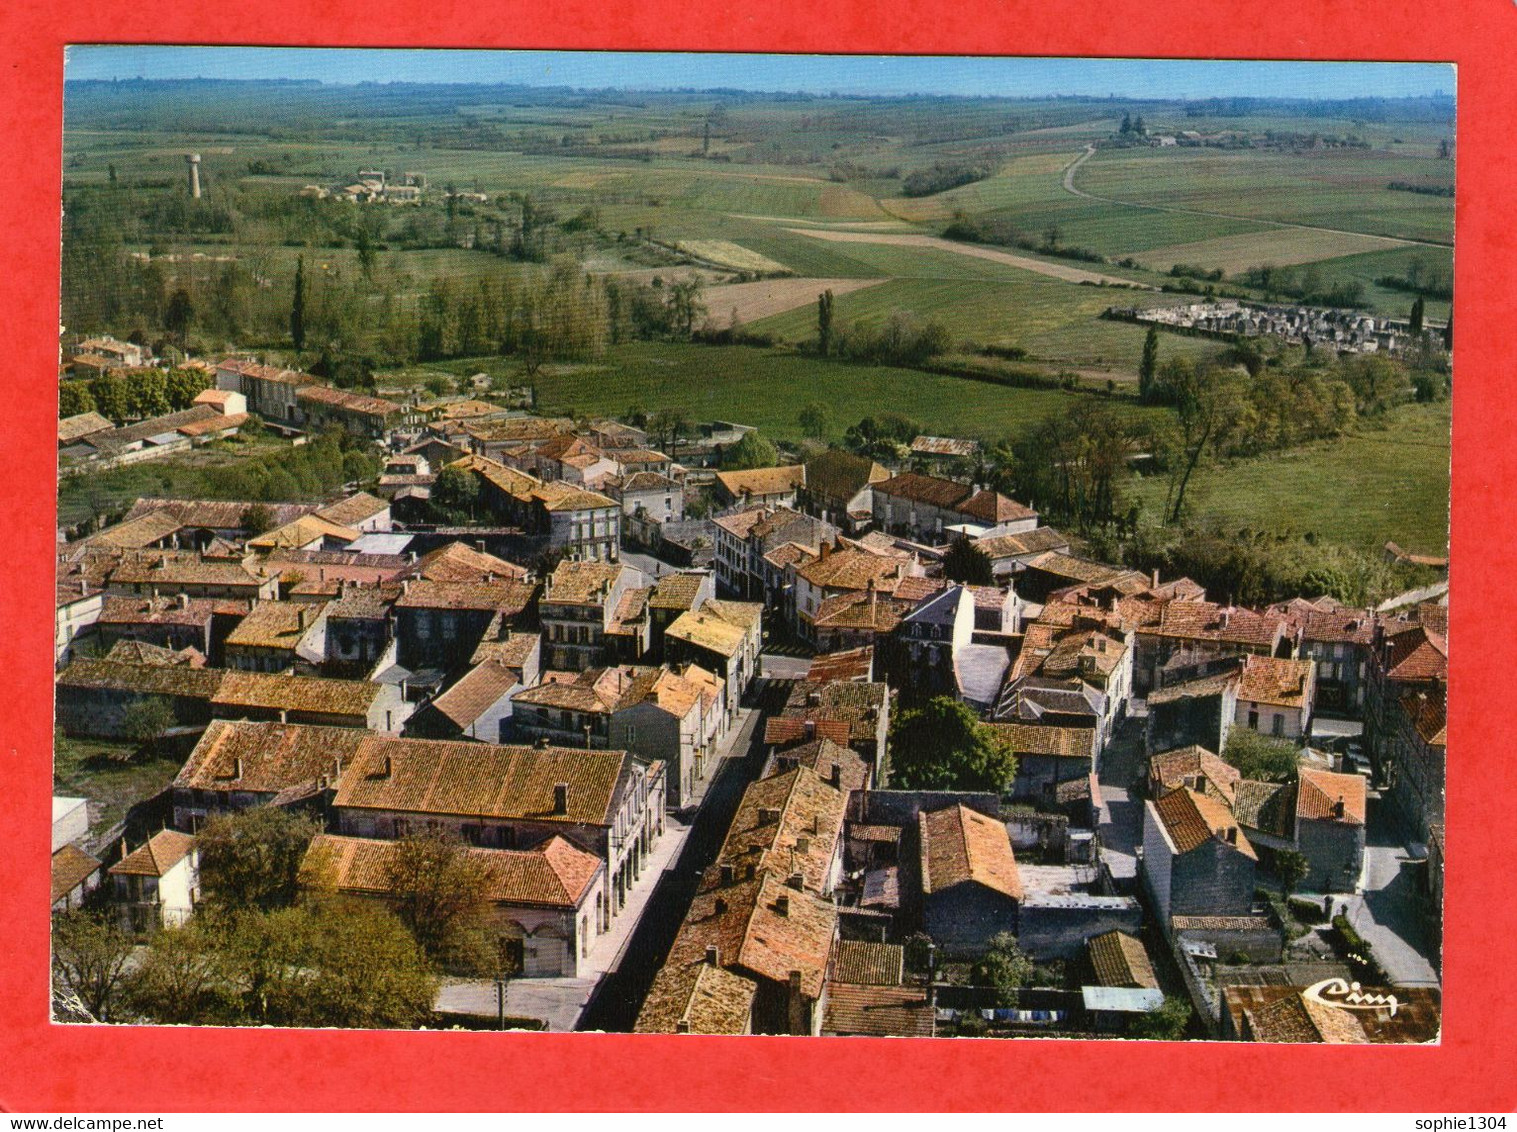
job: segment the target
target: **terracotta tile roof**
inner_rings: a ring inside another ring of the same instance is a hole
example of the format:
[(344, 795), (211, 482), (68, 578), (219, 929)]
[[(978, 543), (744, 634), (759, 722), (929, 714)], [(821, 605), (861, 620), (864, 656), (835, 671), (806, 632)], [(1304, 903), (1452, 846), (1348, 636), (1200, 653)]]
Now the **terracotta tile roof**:
[[(1378, 1043), (1424, 1043), (1438, 1040), (1440, 1028), (1440, 991), (1434, 987), (1397, 986), (1392, 988), (1364, 988), (1371, 993), (1393, 994), (1398, 1002), (1394, 1016), (1386, 1009), (1354, 1012), (1355, 1017), (1370, 1041)], [(1244, 1033), (1245, 1013), (1265, 1008), (1282, 999), (1300, 996), (1305, 988), (1297, 986), (1261, 985), (1232, 985), (1222, 988), (1222, 1005), (1238, 1033)]]
[(208, 624), (220, 603), (213, 598), (112, 596), (108, 594), (104, 599), (98, 623), (109, 626), (164, 625), (178, 625), (202, 627)]
[(175, 650), (132, 639), (122, 639), (114, 643), (104, 659), (111, 662), (128, 664), (203, 667), (206, 662), (205, 656), (193, 647)]
[(964, 883), (977, 883), (1019, 902), (1023, 899), (1023, 888), (1005, 824), (960, 804), (930, 813), (918, 814), (920, 841), (922, 890), (924, 894), (940, 892)]
[(740, 876), (748, 866), (785, 878), (800, 873), (805, 890), (820, 894), (830, 889), (829, 869), (835, 857), (847, 803), (847, 794), (827, 784), (816, 772), (804, 766), (751, 783), (739, 803), (716, 861), (720, 865), (731, 865)]
[(1401, 707), (1411, 721), (1421, 740), (1431, 746), (1446, 746), (1446, 693), (1444, 684), (1434, 684), (1428, 691), (1410, 693), (1400, 698)]
[(1386, 678), (1396, 681), (1409, 682), (1446, 680), (1448, 671), (1448, 644), (1445, 636), (1422, 625), (1416, 625), (1395, 634), (1390, 640), (1389, 654), (1385, 666)]
[(529, 662), (533, 653), (540, 648), (541, 634), (524, 632), (510, 632), (503, 638), (493, 638), (488, 635), (481, 641), (471, 659), (470, 663), (475, 665), (492, 661), (520, 670)]
[[(1367, 818), (1367, 789), (1365, 776), (1354, 774), (1339, 774), (1302, 766), (1298, 773), (1296, 817), (1317, 820), (1336, 820), (1355, 825), (1365, 825)], [(1341, 800), (1344, 813), (1338, 814), (1337, 805)]]
[(264, 381), (297, 386), (315, 385), (316, 379), (302, 372), (265, 365), (248, 360), (229, 358), (218, 364), (217, 369)]
[(1254, 850), (1238, 827), (1238, 823), (1224, 804), (1183, 787), (1166, 794), (1152, 804), (1176, 849), (1177, 855), (1183, 855), (1214, 839), (1227, 840), (1248, 857), (1257, 859)]
[(604, 495), (557, 481), (541, 485), (532, 491), (532, 498), (541, 503), (545, 510), (552, 512), (603, 509), (618, 510), (618, 502)]
[(741, 1035), (749, 1031), (753, 1001), (758, 990), (756, 982), (703, 961), (692, 964), (666, 963), (658, 972), (642, 1005), (634, 1029), (636, 1033), (683, 1033), (713, 1035)]
[(539, 593), (538, 585), (507, 579), (498, 579), (495, 583), (473, 582), (446, 582), (417, 579), (409, 582), (405, 591), (395, 603), (396, 608), (443, 609), (499, 612), (508, 616), (516, 616), (529, 609)]
[(110, 421), (95, 411), (62, 418), (58, 422), (58, 439), (60, 444), (68, 443), (96, 433), (108, 431), (114, 427)]
[(683, 966), (703, 962), (709, 946), (717, 949), (717, 964), (784, 985), (793, 972), (799, 972), (803, 996), (820, 999), (838, 923), (838, 911), (831, 902), (790, 888), (772, 874), (762, 873), (726, 886), (707, 887), (694, 898), (670, 951), (666, 965)]
[(1243, 1012), (1250, 1040), (1277, 1043), (1361, 1044), (1370, 1041), (1359, 1020), (1348, 1011), (1322, 1004), (1297, 993), (1279, 999), (1265, 1006)]
[(439, 412), (440, 418), (448, 420), (464, 419), (505, 414), (506, 410), (497, 405), (474, 399), (468, 399), (449, 403), (443, 406)]
[(1209, 794), (1215, 792), (1229, 807), (1233, 804), (1236, 786), (1242, 776), (1239, 771), (1211, 752), (1199, 746), (1190, 746), (1152, 756), (1149, 762), (1150, 792), (1156, 795), (1164, 791), (1186, 786), (1196, 789), (1195, 780), (1199, 777), (1205, 781), (1199, 792)]
[(805, 463), (805, 486), (810, 496), (838, 504), (846, 503), (867, 486), (888, 480), (891, 474), (876, 462), (838, 448), (830, 448)]
[[(748, 635), (748, 628), (743, 624), (735, 622), (731, 617), (744, 617), (740, 610), (733, 609), (746, 603), (708, 601), (701, 609), (683, 613), (665, 629), (665, 637), (685, 641), (695, 646), (728, 658), (737, 655)], [(752, 607), (761, 614), (762, 606)]]
[(853, 590), (824, 598), (813, 615), (801, 614), (818, 629), (872, 631), (877, 635), (892, 632), (909, 613), (916, 603), (886, 595), (873, 597), (866, 591)]
[(524, 567), (470, 547), (462, 542), (455, 541), (421, 556), (405, 576), (433, 581), (456, 582), (483, 582), (489, 579), (525, 580), (528, 572)]
[(850, 725), (844, 721), (825, 720), (815, 721), (805, 719), (770, 716), (765, 720), (765, 742), (769, 744), (781, 744), (809, 740), (815, 737), (823, 737), (836, 742), (847, 743), (851, 735)]
[(182, 584), (259, 589), (269, 581), (270, 575), (262, 566), (253, 567), (241, 562), (211, 561), (192, 553), (163, 551), (144, 551), (125, 556), (109, 577), (112, 585), (154, 585), (167, 590)]
[(832, 982), (828, 986), (822, 1026), (823, 1035), (931, 1038), (934, 1034), (935, 1019), (933, 1008), (922, 989), (914, 987), (893, 987)]
[(624, 573), (631, 575), (630, 568), (614, 563), (575, 561), (561, 561), (548, 579), (542, 601), (552, 604), (586, 604), (601, 605)]
[(1240, 700), (1301, 709), (1307, 707), (1307, 693), (1316, 668), (1314, 662), (1306, 659), (1296, 660), (1248, 654), (1243, 659), (1237, 695)]
[[(846, 735), (840, 741), (824, 736), (811, 740), (783, 746), (775, 754), (776, 764), (782, 767), (800, 766), (808, 768), (828, 783), (832, 783), (836, 775), (839, 789), (846, 793), (863, 789), (869, 784), (871, 773), (869, 764), (846, 744)], [(835, 725), (824, 724), (817, 725), (823, 728)]]
[(231, 431), (245, 425), (250, 418), (249, 413), (225, 414), (217, 414), (180, 425), (176, 431), (183, 435), (191, 438)]
[(354, 528), (340, 525), (314, 514), (298, 517), (289, 523), (249, 540), (248, 546), (266, 550), (281, 548), (300, 549), (319, 540), (330, 538), (347, 543), (355, 541), (363, 533)]
[(687, 610), (692, 609), (701, 589), (712, 576), (708, 573), (677, 572), (665, 575), (656, 581), (648, 602), (650, 608)]
[(1252, 646), (1273, 648), (1286, 630), (1286, 616), (1275, 613), (1261, 613), (1241, 607), (1220, 605), (1205, 601), (1175, 600), (1162, 605), (1158, 625), (1144, 630), (1162, 636), (1225, 641)]
[(108, 873), (115, 875), (133, 875), (155, 877), (162, 877), (188, 856), (195, 846), (195, 837), (173, 830), (165, 829), (155, 834), (144, 844), (110, 867)]
[(381, 620), (388, 616), (391, 608), (402, 592), (399, 584), (386, 584), (370, 585), (357, 584), (345, 585), (339, 580), (336, 599), (327, 606), (328, 620)]
[(366, 735), (359, 729), (260, 722), (212, 720), (171, 784), (177, 789), (226, 792), (234, 791), (273, 795), (292, 787), (318, 782), (325, 777), (334, 786), (343, 768), (350, 764)]
[(610, 715), (615, 712), (620, 698), (621, 687), (607, 684), (600, 679), (609, 671), (614, 673), (619, 670), (594, 669), (572, 675), (572, 678), (560, 678), (558, 673), (545, 674), (542, 682), (533, 687), (522, 690), (513, 696), (513, 704), (573, 711), (587, 714)]
[[(511, 906), (531, 905), (575, 910), (603, 866), (601, 859), (555, 835), (541, 846), (525, 851), (470, 847), (465, 850), (470, 861), (478, 865), (486, 878), (482, 887), (485, 898), (497, 904)], [(397, 842), (320, 833), (312, 842), (301, 865), (303, 883), (361, 895), (388, 896), (394, 892), (391, 877), (401, 849)]]
[(634, 635), (643, 628), (646, 619), (648, 598), (651, 592), (651, 587), (638, 587), (625, 590), (612, 613), (606, 628), (607, 634), (625, 636)]
[(1067, 551), (1069, 546), (1068, 539), (1051, 527), (1037, 527), (1033, 531), (1012, 535), (1001, 535), (973, 540), (974, 547), (987, 554), (992, 560), (1032, 555), (1054, 551)]
[(129, 520), (145, 513), (162, 509), (168, 510), (179, 518), (184, 527), (220, 530), (242, 530), (242, 515), (249, 507), (267, 507), (274, 525), (283, 525), (314, 509), (310, 505), (290, 503), (263, 503), (251, 501), (192, 500), (144, 497), (138, 500), (124, 518)]
[(182, 666), (144, 665), (117, 663), (104, 660), (75, 659), (56, 678), (56, 686), (83, 689), (107, 689), (144, 694), (178, 696), (210, 701), (218, 692), (226, 674), (223, 670)]
[(869, 681), (873, 671), (874, 649), (871, 645), (864, 647), (821, 654), (813, 658), (806, 679), (811, 682), (824, 683), (839, 681)]
[(566, 434), (549, 439), (536, 448), (537, 455), (542, 458), (561, 462), (571, 457), (582, 456), (590, 456), (597, 459), (604, 456), (600, 449), (581, 438), (572, 434)]
[(991, 723), (987, 725), (1010, 742), (1019, 755), (1036, 755), (1049, 757), (1087, 759), (1092, 759), (1095, 731), (1089, 728), (1055, 726), (1027, 723)]
[(65, 844), (51, 856), (51, 901), (55, 903), (66, 896), (102, 867), (101, 861), (71, 844)]
[(890, 690), (884, 682), (839, 682), (820, 684), (809, 681), (796, 681), (791, 690), (781, 714), (788, 718), (821, 722), (831, 720), (849, 723), (852, 741), (874, 741), (881, 716), (888, 709)]
[(787, 466), (720, 472), (716, 473), (716, 480), (731, 498), (741, 499), (746, 495), (759, 497), (788, 494), (805, 486), (806, 470), (804, 465)]
[(959, 513), (993, 526), (1001, 523), (1038, 518), (1038, 513), (1025, 505), (994, 491), (982, 489), (958, 506)]
[(167, 538), (181, 529), (183, 525), (173, 513), (166, 509), (159, 509), (116, 524), (84, 539), (85, 543), (93, 546), (129, 549), (141, 549)]
[(518, 670), (495, 661), (487, 661), (477, 664), (447, 690), (433, 699), (429, 705), (463, 729), (467, 729), (496, 704), (514, 687), (518, 686), (521, 674)]
[(252, 609), (229, 634), (225, 643), (230, 646), (293, 650), (318, 621), (327, 608), (327, 602), (260, 601)]
[(980, 450), (980, 442), (970, 439), (964, 439), (919, 435), (911, 442), (910, 451), (915, 454), (934, 456), (974, 457)]
[(649, 492), (672, 494), (682, 492), (683, 488), (679, 483), (660, 473), (648, 471), (629, 474), (617, 484), (617, 489), (623, 497), (628, 495)]
[(1105, 584), (1120, 578), (1130, 571), (1057, 551), (1050, 550), (1028, 561), (1027, 566), (1058, 577), (1067, 578), (1086, 585)]
[(1232, 807), (1234, 816), (1240, 827), (1292, 840), (1295, 834), (1293, 814), (1297, 789), (1293, 785), (1244, 779), (1235, 785)]
[(967, 485), (934, 477), (909, 472), (897, 475), (890, 479), (876, 484), (875, 490), (886, 495), (947, 509), (955, 508), (970, 498), (974, 490)]
[[(340, 807), (487, 817), (602, 826), (610, 824), (620, 782), (629, 757), (621, 751), (505, 746), (467, 742), (392, 738), (369, 732), (342, 778), (334, 804)], [(566, 812), (554, 813), (555, 784), (568, 785)], [(387, 756), (391, 773), (383, 775)]]
[(1103, 986), (1148, 989), (1157, 989), (1159, 984), (1144, 945), (1138, 937), (1119, 930), (1112, 930), (1086, 939), (1087, 951), (1098, 983)]
[(370, 416), (385, 417), (406, 412), (405, 406), (377, 397), (363, 395), (319, 385), (312, 384), (300, 389), (296, 396), (299, 401), (324, 405), (338, 410)]
[(341, 680), (310, 676), (286, 675), (228, 670), (212, 700), (213, 706), (224, 708), (250, 708), (268, 710), (284, 710), (355, 717), (364, 717), (381, 694), (382, 685), (359, 680)]
[(1170, 685), (1151, 691), (1147, 701), (1150, 706), (1167, 704), (1190, 698), (1198, 698), (1221, 695), (1230, 689), (1235, 690), (1238, 682), (1238, 674), (1235, 670), (1215, 675)]
[(844, 983), (879, 986), (900, 986), (904, 980), (904, 947), (896, 944), (868, 941), (839, 939), (834, 947), (829, 975), (829, 979)]
[(1306, 641), (1361, 644), (1366, 646), (1371, 642), (1376, 619), (1373, 611), (1348, 609), (1323, 610), (1311, 608), (1304, 610), (1290, 611), (1290, 615), (1300, 630), (1302, 639)]
[(705, 683), (675, 672), (666, 666), (645, 671), (632, 684), (622, 696), (617, 709), (622, 710), (644, 703), (652, 704), (678, 719), (684, 719), (704, 699)]
[(347, 497), (317, 509), (314, 514), (340, 526), (349, 526), (360, 523), (382, 513), (390, 507), (389, 502), (365, 492), (361, 491)]
[(796, 574), (814, 586), (825, 589), (865, 590), (871, 582), (880, 593), (894, 590), (900, 567), (900, 560), (852, 547), (847, 547), (823, 555), (797, 568)]

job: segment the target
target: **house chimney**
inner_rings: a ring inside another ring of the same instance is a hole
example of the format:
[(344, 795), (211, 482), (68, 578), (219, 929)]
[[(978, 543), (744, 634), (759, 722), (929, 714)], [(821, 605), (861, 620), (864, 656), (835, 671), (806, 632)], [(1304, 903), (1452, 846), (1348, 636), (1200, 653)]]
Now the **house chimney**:
[(568, 799), (568, 783), (557, 783), (554, 787), (554, 814), (563, 815), (567, 813)]
[(797, 839), (795, 846), (795, 852), (803, 856), (809, 852), (810, 846), (810, 840), (806, 837), (801, 837)]
[(729, 863), (725, 863), (720, 866), (720, 877), (722, 885), (729, 885), (733, 883), (735, 878), (735, 871), (733, 865)]
[(691, 1026), (690, 1021), (686, 1018), (681, 1018), (676, 1021), (676, 1034), (691, 1034)]
[(841, 789), (841, 765), (835, 762), (831, 764), (829, 778), (829, 784), (835, 788)]
[(182, 610), (188, 609), (189, 603), (189, 598), (188, 594), (180, 592), (177, 596), (177, 607)]
[(231, 776), (233, 780), (240, 780), (242, 776), (242, 761), (240, 756), (234, 756), (233, 761), (232, 774)]
[(484, 539), (476, 540), (476, 550), (482, 554), (486, 553), (486, 545)]
[(758, 815), (759, 824), (764, 825), (776, 823), (780, 820), (780, 813), (779, 809), (771, 807), (760, 807)]
[(799, 871), (791, 873), (788, 877), (786, 882), (789, 887), (798, 891), (804, 891), (804, 874)]
[(342, 758), (339, 756), (334, 759), (334, 765), (333, 780), (335, 781), (341, 779), (342, 769)]
[(776, 897), (774, 909), (777, 914), (783, 917), (789, 917), (789, 899), (788, 894), (782, 894)]
[(1340, 796), (1334, 804), (1333, 809), (1334, 817), (1340, 819), (1344, 817), (1346, 812), (1346, 805), (1344, 797)]
[(708, 945), (705, 950), (705, 962), (714, 966), (719, 966), (719, 948), (715, 945)]
[(1152, 585), (1155, 589), (1160, 585), (1159, 576), (1159, 571), (1156, 567), (1152, 573)]
[(550, 740), (548, 736), (540, 736), (535, 742), (536, 749), (541, 750), (547, 750), (551, 745)]
[(816, 721), (808, 719), (803, 721), (804, 732), (806, 740), (810, 740), (815, 737)]
[(714, 914), (719, 916), (725, 914), (728, 910), (728, 905), (726, 900), (721, 897), (717, 897), (714, 902)]
[(391, 777), (393, 769), (391, 755), (384, 755), (378, 777), (386, 779)]
[(820, 559), (824, 560), (828, 558), (831, 552), (831, 543), (824, 541), (820, 544), (819, 551), (819, 555)]
[(746, 866), (745, 871), (745, 879), (752, 880), (756, 878), (756, 865), (750, 861)]

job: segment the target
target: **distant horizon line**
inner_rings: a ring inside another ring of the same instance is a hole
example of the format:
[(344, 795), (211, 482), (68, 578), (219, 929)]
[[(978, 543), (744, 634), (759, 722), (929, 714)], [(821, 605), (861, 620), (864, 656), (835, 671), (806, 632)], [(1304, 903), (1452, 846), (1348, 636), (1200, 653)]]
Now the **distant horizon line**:
[(1428, 92), (1381, 95), (1372, 94), (1308, 95), (1219, 93), (1215, 94), (1144, 94), (1116, 91), (1104, 94), (1051, 90), (1043, 92), (1011, 94), (946, 92), (918, 89), (868, 91), (840, 89), (769, 88), (726, 86), (666, 86), (543, 84), (509, 80), (451, 79), (331, 80), (297, 76), (217, 77), (204, 75), (186, 76), (65, 77), (64, 85), (170, 84), (207, 83), (221, 85), (282, 84), (330, 88), (405, 87), (473, 87), (583, 93), (625, 92), (643, 94), (721, 94), (867, 98), (921, 98), (968, 101), (1024, 101), (1047, 99), (1092, 101), (1201, 102), (1219, 100), (1284, 103), (1401, 102), (1439, 100), (1456, 101), (1456, 94), (1440, 89)]

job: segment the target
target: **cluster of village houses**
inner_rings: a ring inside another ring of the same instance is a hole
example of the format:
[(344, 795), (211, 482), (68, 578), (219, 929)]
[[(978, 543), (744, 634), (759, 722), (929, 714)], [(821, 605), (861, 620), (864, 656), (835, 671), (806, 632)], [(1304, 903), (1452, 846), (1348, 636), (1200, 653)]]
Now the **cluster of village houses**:
[[(1363, 766), (1312, 746), (1317, 715), (1363, 722), (1365, 748), (1404, 836), (1428, 845), (1431, 883), (1441, 884), (1447, 607), (1433, 601), (1383, 613), (1307, 597), (1258, 611), (1211, 600), (1199, 585), (1087, 560), (1029, 507), (970, 480), (974, 443), (922, 436), (905, 471), (833, 448), (794, 466), (715, 472), (709, 466), (747, 429), (716, 421), (681, 444), (678, 462), (629, 423), (545, 418), (460, 398), (431, 411), (333, 390), (299, 372), (233, 359), (217, 364), (207, 405), (294, 432), (337, 424), (375, 442), (388, 460), (376, 487), (313, 504), (140, 498), (119, 522), (59, 542), (57, 587), (57, 724), (67, 735), (125, 739), (150, 708), (189, 753), (146, 828), (93, 829), (81, 799), (55, 799), (54, 909), (105, 898), (135, 932), (184, 922), (199, 899), (195, 835), (208, 816), (276, 805), (314, 813), (325, 830), (309, 848), (310, 874), (354, 896), (382, 900), (396, 839), (431, 828), (455, 833), (490, 868), (492, 917), (513, 976), (576, 976), (640, 887), (657, 883), (647, 863), (672, 814), (697, 807), (744, 714), (759, 710), (768, 764), (747, 790), (647, 995), (636, 1028), (647, 1032), (931, 1035), (969, 1010), (1012, 1032), (1118, 1033), (1173, 993), (1190, 996), (1209, 1034), (1261, 1040), (1405, 1042), (1437, 1033), (1436, 990), (1405, 989), (1396, 1019), (1323, 1005), (1308, 987), (1275, 978), (1217, 980), (1223, 961), (1279, 962), (1285, 942), (1280, 921), (1257, 893), (1282, 849), (1305, 856), (1304, 893), (1354, 894), (1362, 876), (1369, 791)], [(1017, 774), (1002, 792), (892, 790), (889, 724), (901, 696), (947, 695), (967, 705), (1015, 749)], [(1074, 977), (1007, 1010), (938, 990), (905, 946), (925, 933), (935, 965), (973, 961), (1007, 931), (1036, 962), (1062, 962)], [(1125, 855), (1104, 844), (1103, 754), (1135, 730), (1145, 758), (1139, 829)], [(1219, 757), (1238, 728), (1298, 745), (1301, 769), (1291, 784), (1247, 780)], [(448, 467), (474, 478), (482, 517), (456, 529), (421, 521), (429, 494)], [(989, 557), (994, 583), (965, 586), (944, 577), (944, 553), (961, 536)], [(763, 680), (765, 642), (814, 655), (804, 679)], [(654, 578), (623, 557), (633, 546), (674, 564)], [(697, 493), (715, 500), (711, 514), (686, 515)]]
[[(1320, 347), (1346, 353), (1381, 353), (1395, 356), (1419, 345), (1425, 338), (1413, 331), (1410, 321), (1333, 308), (1254, 303), (1228, 299), (1149, 308), (1110, 308), (1105, 316), (1170, 328), (1178, 328), (1221, 338), (1272, 336), (1292, 344)], [(1424, 325), (1428, 331), (1442, 332), (1446, 326), (1429, 322)]]

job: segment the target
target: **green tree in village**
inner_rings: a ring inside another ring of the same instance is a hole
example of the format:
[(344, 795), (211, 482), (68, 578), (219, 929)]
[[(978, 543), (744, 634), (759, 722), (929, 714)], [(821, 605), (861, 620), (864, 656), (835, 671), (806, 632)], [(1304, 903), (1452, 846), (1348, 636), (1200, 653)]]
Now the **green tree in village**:
[(211, 377), (203, 370), (180, 368), (170, 370), (165, 379), (165, 394), (169, 409), (175, 411), (190, 407), (198, 395), (211, 385)]
[(1238, 373), (1211, 364), (1195, 365), (1189, 358), (1182, 356), (1170, 360), (1161, 369), (1161, 381), (1174, 407), (1174, 425), (1166, 440), (1171, 471), (1167, 522), (1177, 524), (1185, 513), (1186, 493), (1194, 473), (1203, 460), (1224, 448), (1231, 435), (1247, 428), (1250, 422), (1250, 411)]
[(469, 521), (477, 516), (480, 494), (479, 481), (473, 472), (455, 466), (447, 466), (442, 469), (434, 486), (430, 502), (434, 510), (451, 521)]
[(819, 440), (825, 440), (831, 428), (831, 413), (829, 408), (824, 402), (810, 402), (798, 413), (797, 422), (806, 437)]
[(702, 297), (703, 289), (699, 278), (690, 278), (674, 282), (669, 289), (668, 304), (674, 329), (683, 338), (690, 338), (699, 322), (706, 312), (706, 307)]
[(1016, 936), (1009, 932), (1002, 932), (993, 937), (985, 954), (973, 965), (971, 977), (973, 985), (993, 989), (995, 1006), (1002, 1008), (1013, 1008), (1018, 1004), (1020, 990), (1032, 977), (1034, 966), (1030, 958), (1020, 949)]
[(1298, 851), (1289, 849), (1275, 851), (1273, 864), (1275, 874), (1281, 882), (1285, 895), (1289, 897), (1309, 872), (1309, 863), (1306, 857)]
[(1298, 751), (1289, 741), (1270, 737), (1246, 727), (1234, 726), (1229, 732), (1227, 741), (1221, 754), (1224, 760), (1237, 769), (1244, 778), (1261, 781), (1290, 782), (1296, 779), (1298, 767)]
[(1420, 337), (1423, 332), (1424, 326), (1425, 303), (1423, 296), (1419, 294), (1415, 298), (1411, 308), (1409, 319), (1410, 332), (1413, 337)]
[(321, 826), (308, 817), (280, 808), (265, 806), (234, 814), (212, 816), (198, 834), (201, 884), (207, 900), (224, 909), (253, 909), (268, 911), (293, 905), (299, 893), (298, 877), (302, 859)]
[(297, 257), (297, 265), (294, 281), (290, 315), (290, 331), (292, 344), (297, 352), (304, 349), (306, 337), (305, 312), (305, 285), (303, 257)]
[(1131, 1037), (1150, 1040), (1171, 1041), (1183, 1040), (1186, 1036), (1194, 1010), (1189, 1001), (1181, 996), (1165, 995), (1162, 1005), (1157, 1011), (1140, 1015), (1134, 1020), (1128, 1031)]
[(890, 736), (891, 785), (902, 789), (1003, 791), (1015, 777), (1017, 764), (1012, 746), (992, 726), (980, 722), (969, 707), (950, 697), (935, 697), (918, 707), (901, 710), (892, 721)]
[(1146, 334), (1139, 369), (1139, 397), (1145, 404), (1154, 400), (1154, 385), (1157, 374), (1159, 338), (1157, 328), (1150, 325)]
[(83, 910), (75, 910), (55, 917), (52, 921), (52, 974), (56, 987), (76, 996), (93, 1017), (101, 1021), (115, 1021), (116, 1010), (128, 973), (128, 965), (134, 946), (133, 938), (108, 917)]
[(68, 417), (90, 412), (96, 410), (96, 404), (87, 384), (81, 381), (66, 381), (60, 384), (59, 399), (59, 417)]
[(974, 546), (968, 538), (961, 534), (952, 541), (942, 560), (944, 574), (949, 580), (963, 584), (989, 586), (995, 584), (991, 560), (985, 552)]
[(188, 290), (181, 287), (171, 295), (164, 313), (164, 326), (180, 349), (186, 349), (189, 330), (195, 318), (195, 306)]
[(832, 344), (834, 311), (834, 292), (829, 288), (818, 295), (818, 351), (824, 357), (830, 353)]
[(779, 454), (775, 445), (756, 431), (752, 431), (744, 434), (738, 441), (723, 452), (720, 463), (723, 470), (733, 471), (777, 466), (779, 459)]
[(123, 717), (123, 734), (136, 745), (136, 752), (140, 757), (154, 754), (166, 734), (176, 723), (173, 711), (162, 698), (135, 700), (126, 710)]
[(432, 962), (446, 970), (483, 975), (496, 973), (501, 961), (490, 934), (487, 919), (491, 873), (485, 861), (458, 839), (439, 833), (425, 833), (399, 839), (386, 871), (386, 886), (393, 895), (392, 908)]

